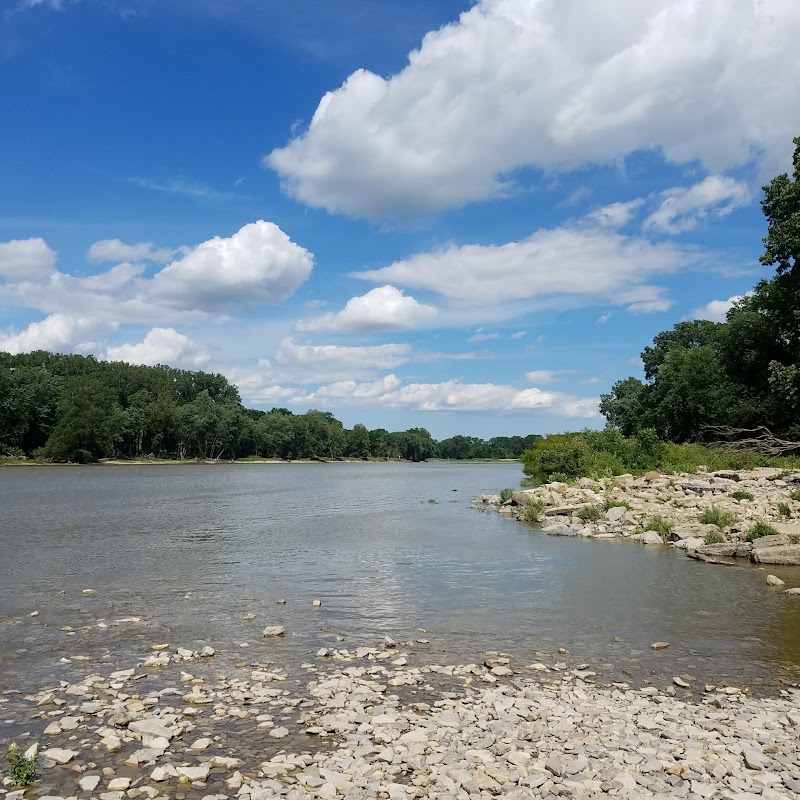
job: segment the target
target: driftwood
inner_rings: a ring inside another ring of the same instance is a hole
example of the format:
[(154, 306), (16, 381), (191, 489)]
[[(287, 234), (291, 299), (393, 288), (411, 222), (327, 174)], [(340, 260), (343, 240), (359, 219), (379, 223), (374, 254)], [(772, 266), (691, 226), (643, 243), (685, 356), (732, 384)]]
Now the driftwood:
[(705, 425), (702, 430), (706, 438), (714, 437), (711, 443), (724, 448), (734, 450), (747, 450), (770, 456), (782, 456), (800, 452), (800, 442), (788, 441), (775, 436), (767, 427), (761, 426), (751, 429), (739, 428), (721, 425)]

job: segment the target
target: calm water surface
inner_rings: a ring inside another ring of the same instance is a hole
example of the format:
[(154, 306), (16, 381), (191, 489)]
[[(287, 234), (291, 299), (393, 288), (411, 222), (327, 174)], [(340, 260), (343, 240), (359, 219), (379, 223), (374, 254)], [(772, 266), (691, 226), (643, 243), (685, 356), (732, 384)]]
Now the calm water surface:
[[(415, 646), (421, 663), (479, 660), (489, 648), (511, 652), (519, 665), (542, 659), (589, 663), (602, 679), (669, 680), (671, 675), (689, 674), (702, 681), (776, 685), (797, 679), (800, 660), (800, 600), (766, 588), (763, 568), (706, 566), (665, 548), (646, 548), (627, 543), (555, 538), (469, 505), (474, 495), (516, 485), (521, 475), (518, 464), (416, 464), (247, 465), (48, 468), (0, 468), (0, 688), (19, 687), (58, 675), (59, 659), (77, 654), (120, 661), (139, 657), (156, 641), (195, 648), (210, 643), (222, 659), (277, 657), (296, 661), (307, 660), (319, 646), (372, 644), (388, 633), (399, 640), (427, 638), (431, 644)], [(259, 631), (267, 624), (286, 625), (287, 637), (279, 643), (263, 641)], [(768, 570), (800, 587), (800, 569), (776, 568)], [(660, 639), (672, 643), (667, 653), (653, 653), (648, 645)], [(314, 599), (322, 600), (322, 610), (310, 608)]]

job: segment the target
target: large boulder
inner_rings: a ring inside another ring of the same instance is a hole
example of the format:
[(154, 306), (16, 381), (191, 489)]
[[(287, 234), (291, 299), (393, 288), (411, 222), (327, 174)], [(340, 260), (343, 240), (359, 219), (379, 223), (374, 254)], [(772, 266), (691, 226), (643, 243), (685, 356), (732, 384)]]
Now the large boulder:
[(708, 556), (727, 557), (749, 558), (751, 554), (752, 546), (750, 542), (728, 542), (724, 543), (705, 545), (697, 548), (698, 553)]
[[(767, 547), (758, 549), (754, 548), (752, 552), (752, 558), (756, 563), (778, 565), (800, 565), (800, 544), (791, 544), (787, 545)], [(768, 537), (771, 538), (779, 538), (777, 537)]]
[(529, 501), (536, 498), (535, 491), (520, 491), (512, 493), (511, 504), (517, 506), (525, 505)]
[(654, 531), (648, 531), (644, 533), (631, 536), (632, 539), (646, 545), (663, 545), (664, 541), (660, 535)]
[(765, 550), (777, 547), (783, 547), (793, 545), (800, 545), (800, 527), (794, 525), (780, 524), (774, 527), (780, 532), (776, 535), (762, 537), (754, 540), (753, 545), (754, 552)]

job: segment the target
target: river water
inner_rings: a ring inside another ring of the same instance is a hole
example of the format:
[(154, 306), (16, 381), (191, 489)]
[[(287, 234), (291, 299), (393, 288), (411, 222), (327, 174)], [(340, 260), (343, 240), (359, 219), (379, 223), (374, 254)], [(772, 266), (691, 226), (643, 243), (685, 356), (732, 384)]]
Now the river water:
[[(410, 464), (22, 467), (0, 467), (0, 688), (30, 688), (58, 677), (66, 657), (132, 665), (157, 641), (197, 649), (208, 643), (218, 651), (215, 661), (264, 658), (268, 643), (270, 656), (300, 663), (322, 647), (374, 644), (388, 634), (400, 641), (426, 639), (412, 648), (422, 663), (462, 663), (482, 660), (487, 649), (509, 652), (519, 666), (535, 661), (589, 664), (601, 680), (670, 682), (673, 675), (686, 675), (700, 682), (748, 684), (757, 692), (797, 680), (800, 655), (800, 600), (765, 587), (765, 570), (746, 565), (728, 568), (700, 564), (669, 548), (647, 548), (629, 543), (551, 537), (470, 504), (475, 495), (519, 484), (519, 464)], [(264, 625), (285, 625), (287, 634), (279, 643), (263, 641)], [(792, 585), (800, 585), (799, 569), (769, 568)], [(654, 641), (671, 642), (666, 653), (649, 649)]]

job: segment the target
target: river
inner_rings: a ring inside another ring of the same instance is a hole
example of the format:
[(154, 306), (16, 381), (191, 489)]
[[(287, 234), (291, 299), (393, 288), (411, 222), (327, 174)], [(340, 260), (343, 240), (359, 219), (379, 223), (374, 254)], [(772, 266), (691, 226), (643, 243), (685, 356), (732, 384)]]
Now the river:
[[(263, 626), (284, 625), (288, 634), (277, 646), (281, 659), (301, 663), (320, 647), (370, 645), (389, 635), (400, 641), (410, 640), (428, 663), (480, 661), (488, 649), (510, 652), (519, 665), (541, 660), (589, 664), (601, 680), (668, 681), (683, 674), (702, 682), (749, 683), (757, 692), (797, 678), (800, 649), (797, 599), (764, 589), (765, 572), (746, 565), (727, 569), (698, 563), (668, 548), (648, 548), (629, 543), (551, 537), (470, 504), (475, 495), (519, 484), (520, 465), (440, 463), (172, 466), (0, 467), (0, 687), (26, 688), (59, 676), (66, 657), (134, 664), (156, 641), (197, 649), (207, 644), (217, 649), (218, 661), (264, 657)], [(664, 653), (649, 649), (655, 640), (671, 643)]]

